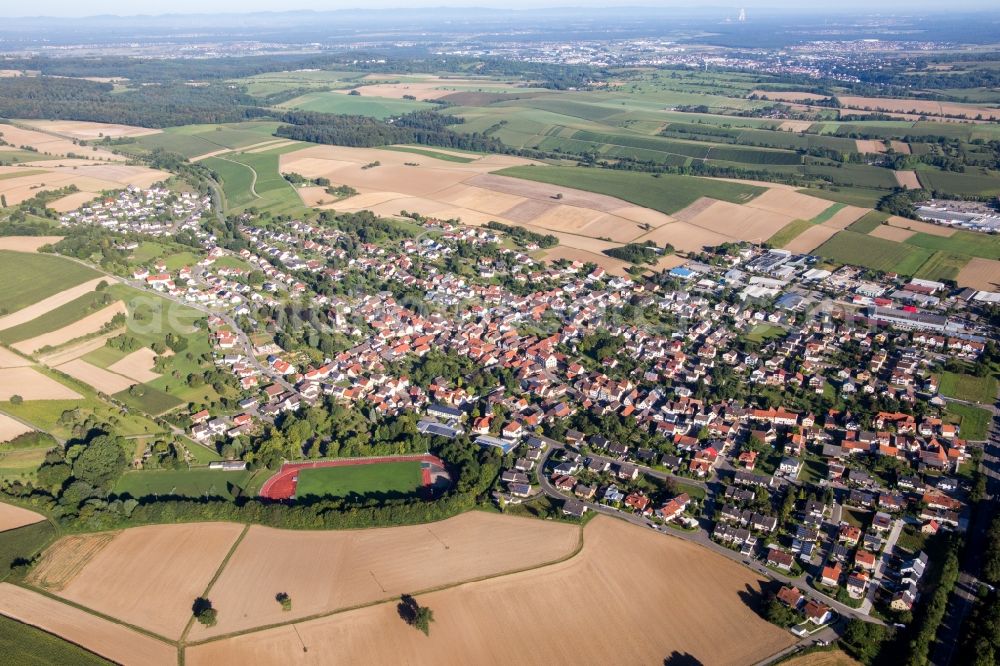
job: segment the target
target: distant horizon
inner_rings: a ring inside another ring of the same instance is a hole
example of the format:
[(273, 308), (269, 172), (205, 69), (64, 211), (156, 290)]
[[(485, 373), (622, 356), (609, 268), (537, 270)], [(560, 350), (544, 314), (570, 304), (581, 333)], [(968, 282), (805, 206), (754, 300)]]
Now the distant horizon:
[(931, 0), (889, 0), (874, 4), (860, 0), (847, 0), (832, 6), (804, 5), (796, 0), (739, 0), (706, 5), (693, 0), (670, 1), (654, 0), (631, 0), (622, 7), (609, 7), (605, 0), (509, 0), (500, 7), (496, 0), (432, 0), (402, 3), (398, 0), (371, 0), (362, 6), (344, 3), (321, 7), (313, 6), (301, 7), (280, 5), (273, 0), (211, 0), (207, 3), (194, 0), (175, 0), (169, 12), (159, 11), (163, 4), (138, 1), (126, 3), (121, 0), (97, 0), (84, 5), (66, 0), (40, 0), (24, 6), (24, 11), (0, 10), (0, 19), (84, 19), (117, 18), (154, 19), (189, 16), (282, 14), (296, 13), (385, 12), (426, 9), (470, 9), (499, 12), (561, 10), (666, 10), (675, 9), (733, 12), (743, 8), (752, 16), (752, 12), (770, 13), (785, 12), (790, 15), (841, 14), (860, 11), (865, 15), (953, 14), (957, 11), (972, 12), (1000, 13), (1000, 7), (985, 0), (966, 0), (951, 4), (946, 8)]

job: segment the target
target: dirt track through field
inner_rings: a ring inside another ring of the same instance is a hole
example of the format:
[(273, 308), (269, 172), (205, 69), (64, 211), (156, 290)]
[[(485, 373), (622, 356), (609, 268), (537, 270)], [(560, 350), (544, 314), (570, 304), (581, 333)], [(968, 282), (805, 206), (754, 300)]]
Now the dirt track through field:
[(416, 596), (419, 603), (435, 611), (429, 638), (402, 622), (392, 602), (187, 648), (185, 662), (191, 666), (224, 666), (249, 663), (270, 664), (490, 664), (531, 663), (658, 664), (674, 655), (685, 655), (689, 661), (724, 666), (751, 664), (794, 643), (792, 634), (764, 621), (746, 604), (760, 595), (760, 579), (743, 567), (695, 545), (601, 516), (586, 525), (583, 552), (562, 563)]
[(157, 666), (177, 666), (177, 651), (174, 646), (29, 590), (6, 583), (0, 583), (0, 613), (58, 636), (115, 662), (128, 665)]
[(29, 510), (6, 503), (0, 502), (0, 532), (2, 532), (33, 524), (44, 520), (44, 516)]
[(102, 282), (113, 283), (115, 279), (106, 276), (102, 276), (72, 287), (15, 312), (0, 318), (0, 330), (5, 330), (32, 320), (74, 300), (79, 297), (96, 289), (97, 285)]
[(125, 303), (118, 301), (98, 311), (90, 314), (73, 323), (61, 328), (11, 345), (13, 349), (28, 355), (32, 355), (37, 351), (46, 347), (57, 347), (78, 338), (86, 336), (99, 331), (117, 315), (127, 313)]

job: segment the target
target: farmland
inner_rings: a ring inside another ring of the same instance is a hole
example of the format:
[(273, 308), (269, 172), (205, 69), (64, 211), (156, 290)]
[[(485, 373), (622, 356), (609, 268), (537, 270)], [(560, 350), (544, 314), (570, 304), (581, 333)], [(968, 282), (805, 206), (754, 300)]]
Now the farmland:
[(595, 169), (550, 167), (513, 167), (496, 172), (498, 174), (583, 190), (620, 198), (635, 204), (668, 214), (674, 213), (693, 203), (702, 196), (733, 203), (744, 203), (761, 194), (765, 189), (751, 185), (698, 178), (666, 175), (652, 180), (650, 175), (628, 172), (604, 171)]
[(865, 266), (877, 270), (912, 275), (929, 259), (931, 251), (851, 231), (842, 231), (815, 250), (815, 254), (836, 262)]
[(71, 261), (56, 256), (32, 254), (0, 250), (0, 264), (5, 268), (0, 275), (0, 312), (11, 313), (55, 295), (61, 291), (82, 283), (99, 275), (96, 271)]
[[(583, 552), (569, 559), (549, 566), (420, 595), (419, 601), (434, 609), (436, 622), (428, 639), (399, 621), (394, 603), (378, 604), (296, 624), (302, 643), (289, 625), (196, 645), (186, 650), (186, 664), (239, 664), (250, 658), (271, 662), (294, 663), (335, 653), (347, 661), (391, 662), (398, 654), (408, 654), (412, 663), (468, 662), (485, 653), (500, 661), (594, 661), (611, 664), (658, 663), (672, 653), (687, 654), (706, 664), (743, 664), (760, 659), (792, 643), (791, 635), (761, 620), (739, 597), (761, 583), (745, 569), (680, 540), (663, 538), (625, 523), (599, 517), (585, 527)], [(554, 627), (575, 626), (575, 640), (562, 641)], [(712, 608), (712, 626), (697, 620), (699, 607)], [(566, 604), (561, 601), (564, 592), (571, 589), (578, 603)], [(279, 615), (278, 605), (269, 599), (272, 618)], [(642, 635), (643, 640), (621, 641), (623, 635)], [(517, 627), (518, 640), (510, 640), (510, 627)], [(581, 581), (604, 581), (598, 585), (581, 585)], [(309, 645), (309, 655), (303, 655), (301, 644)], [(534, 620), (525, 622), (525, 608)], [(378, 634), (377, 643), (364, 637)], [(627, 559), (629, 567), (617, 566)], [(666, 615), (674, 619), (663, 624)]]
[(48, 633), (20, 623), (0, 615), (0, 652), (13, 663), (25, 666), (43, 666), (49, 664), (73, 664), (79, 666), (111, 666), (111, 662)]
[(386, 462), (377, 464), (305, 469), (299, 471), (296, 492), (296, 498), (313, 497), (345, 497), (354, 494), (365, 496), (374, 495), (404, 496), (413, 494), (422, 485), (421, 462)]

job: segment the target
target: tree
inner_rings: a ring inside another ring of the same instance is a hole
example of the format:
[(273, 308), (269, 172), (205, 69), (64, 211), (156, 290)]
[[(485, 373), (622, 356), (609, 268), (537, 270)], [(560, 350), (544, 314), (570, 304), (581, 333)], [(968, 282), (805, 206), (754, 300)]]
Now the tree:
[(292, 611), (292, 602), (290, 597), (286, 592), (281, 592), (276, 595), (275, 599), (281, 604), (283, 611)]
[(20, 394), (16, 394), (11, 396), (10, 401), (12, 405), (21, 405), (23, 402), (23, 398)]
[(92, 439), (75, 460), (73, 464), (73, 476), (96, 487), (108, 486), (120, 476), (127, 466), (127, 458), (123, 447), (118, 438), (103, 434)]
[(210, 600), (203, 597), (197, 597), (193, 603), (192, 610), (194, 617), (202, 624), (209, 627), (214, 626), (217, 622), (217, 611), (214, 609)]
[(429, 635), (430, 623), (434, 621), (433, 611), (427, 607), (423, 607), (419, 605), (415, 598), (407, 594), (403, 594), (400, 599), (397, 610), (401, 618), (408, 624), (423, 632), (425, 635)]

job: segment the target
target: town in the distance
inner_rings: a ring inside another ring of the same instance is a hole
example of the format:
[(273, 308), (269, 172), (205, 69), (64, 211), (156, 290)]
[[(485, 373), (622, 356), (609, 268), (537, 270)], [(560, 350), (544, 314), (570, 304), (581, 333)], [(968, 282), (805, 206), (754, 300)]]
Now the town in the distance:
[(886, 7), (819, 9), (408, 9), (153, 16), (7, 18), (0, 27), (0, 639), (10, 664), (556, 664), (990, 666), (1000, 660), (1000, 76), (996, 8), (894, 15)]

